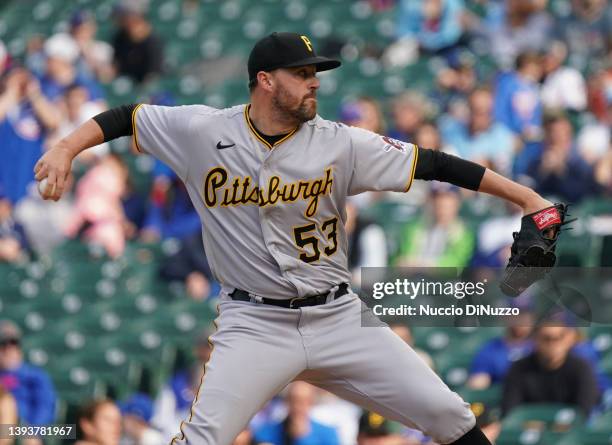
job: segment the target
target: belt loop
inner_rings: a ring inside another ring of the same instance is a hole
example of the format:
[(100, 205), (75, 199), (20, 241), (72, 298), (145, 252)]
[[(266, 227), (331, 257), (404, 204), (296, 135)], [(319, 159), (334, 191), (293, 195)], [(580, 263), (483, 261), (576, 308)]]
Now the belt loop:
[(326, 304), (334, 300), (336, 294), (339, 289), (339, 286), (337, 285), (333, 287), (332, 287), (326, 298), (325, 302)]
[(263, 297), (262, 297), (255, 294), (249, 293), (248, 294), (251, 299), (251, 301), (252, 303), (263, 304)]

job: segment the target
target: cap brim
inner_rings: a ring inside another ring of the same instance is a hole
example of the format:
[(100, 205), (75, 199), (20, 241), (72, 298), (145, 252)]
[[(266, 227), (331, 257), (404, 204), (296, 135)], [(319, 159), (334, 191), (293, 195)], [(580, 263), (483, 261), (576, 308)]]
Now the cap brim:
[(284, 65), (278, 68), (287, 68), (303, 66), (311, 65), (315, 65), (318, 72), (334, 69), (340, 66), (341, 62), (337, 60), (324, 57), (320, 56), (314, 56), (309, 58), (304, 59)]

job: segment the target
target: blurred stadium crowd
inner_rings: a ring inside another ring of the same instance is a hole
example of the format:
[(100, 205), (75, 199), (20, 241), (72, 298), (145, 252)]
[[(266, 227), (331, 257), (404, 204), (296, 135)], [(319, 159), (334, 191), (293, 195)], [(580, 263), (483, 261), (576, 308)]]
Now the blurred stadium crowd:
[[(471, 159), (530, 186), (549, 198), (571, 203), (580, 219), (560, 250), (560, 264), (583, 267), (612, 266), (612, 6), (605, 0), (132, 0), (6, 0), (0, 3), (0, 320), (0, 407), (0, 424), (78, 423), (79, 442), (109, 445), (166, 443), (188, 412), (210, 349), (207, 341), (219, 285), (213, 281), (202, 245), (199, 219), (180, 180), (168, 167), (144, 155), (134, 156), (130, 140), (111, 141), (76, 158), (68, 194), (58, 203), (42, 202), (33, 183), (33, 166), (43, 151), (86, 120), (111, 106), (139, 102), (173, 105), (200, 103), (221, 107), (248, 102), (245, 57), (256, 39), (273, 30), (307, 33), (321, 53), (342, 58), (342, 69), (320, 75), (319, 115)], [(397, 333), (416, 348), (449, 385), (471, 403), (479, 422), (498, 444), (608, 444), (612, 435), (612, 326), (577, 329), (570, 327), (452, 329), (395, 327)], [(504, 266), (521, 210), (441, 183), (418, 182), (407, 195), (379, 193), (356, 196), (347, 207), (351, 267), (357, 287), (363, 266)], [(263, 409), (235, 443), (378, 445), (432, 443), (426, 437), (302, 383), (295, 383)]]

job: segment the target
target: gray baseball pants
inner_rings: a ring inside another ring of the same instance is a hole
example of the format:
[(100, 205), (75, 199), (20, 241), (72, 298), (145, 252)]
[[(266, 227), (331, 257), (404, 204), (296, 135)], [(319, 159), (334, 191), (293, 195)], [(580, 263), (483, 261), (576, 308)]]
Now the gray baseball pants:
[(368, 309), (355, 294), (351, 293), (326, 304), (296, 309), (287, 309), (269, 305), (231, 300), (227, 295), (220, 296), (219, 315), (215, 322), (217, 330), (210, 339), (214, 347), (189, 417), (180, 426), (181, 432), (173, 440), (172, 445), (230, 445), (261, 407), (293, 380), (304, 380), (385, 417), (422, 431), (441, 444), (452, 443), (474, 427), (475, 419), (468, 405), (441, 380), (418, 356), (410, 347), (387, 327), (361, 327), (361, 312)]

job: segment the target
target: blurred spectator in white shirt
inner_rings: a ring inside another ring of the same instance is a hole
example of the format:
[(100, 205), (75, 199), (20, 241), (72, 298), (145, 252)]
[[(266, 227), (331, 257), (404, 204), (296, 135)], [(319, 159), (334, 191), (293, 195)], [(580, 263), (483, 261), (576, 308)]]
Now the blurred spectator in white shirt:
[(347, 201), (346, 208), (347, 217), (345, 225), (348, 239), (349, 249), (349, 256), (348, 260), (349, 268), (352, 273), (352, 285), (359, 287), (361, 279), (361, 267), (386, 267), (388, 260), (386, 237), (384, 231), (379, 225), (359, 214), (359, 208), (351, 201)]
[[(88, 90), (82, 86), (74, 84), (67, 89), (60, 105), (64, 112), (64, 117), (58, 129), (47, 142), (48, 147), (68, 135), (81, 125), (91, 118), (105, 110), (105, 107), (98, 101), (95, 102), (90, 100)], [(80, 162), (89, 165), (110, 152), (110, 148), (108, 143), (104, 143), (80, 153), (76, 159)]]
[(49, 254), (57, 246), (66, 240), (64, 229), (73, 211), (74, 201), (72, 190), (73, 186), (73, 178), (71, 174), (66, 181), (64, 193), (61, 200), (57, 202), (43, 200), (40, 196), (35, 182), (31, 184), (27, 195), (19, 201), (15, 208), (15, 218), (24, 228), (33, 251), (39, 254)]
[(550, 43), (548, 50), (543, 58), (544, 74), (545, 77), (541, 91), (542, 102), (546, 108), (564, 109), (570, 111), (582, 111), (586, 108), (587, 100), (586, 84), (581, 72), (572, 67), (563, 65), (567, 55), (567, 47), (562, 41), (555, 41)]

